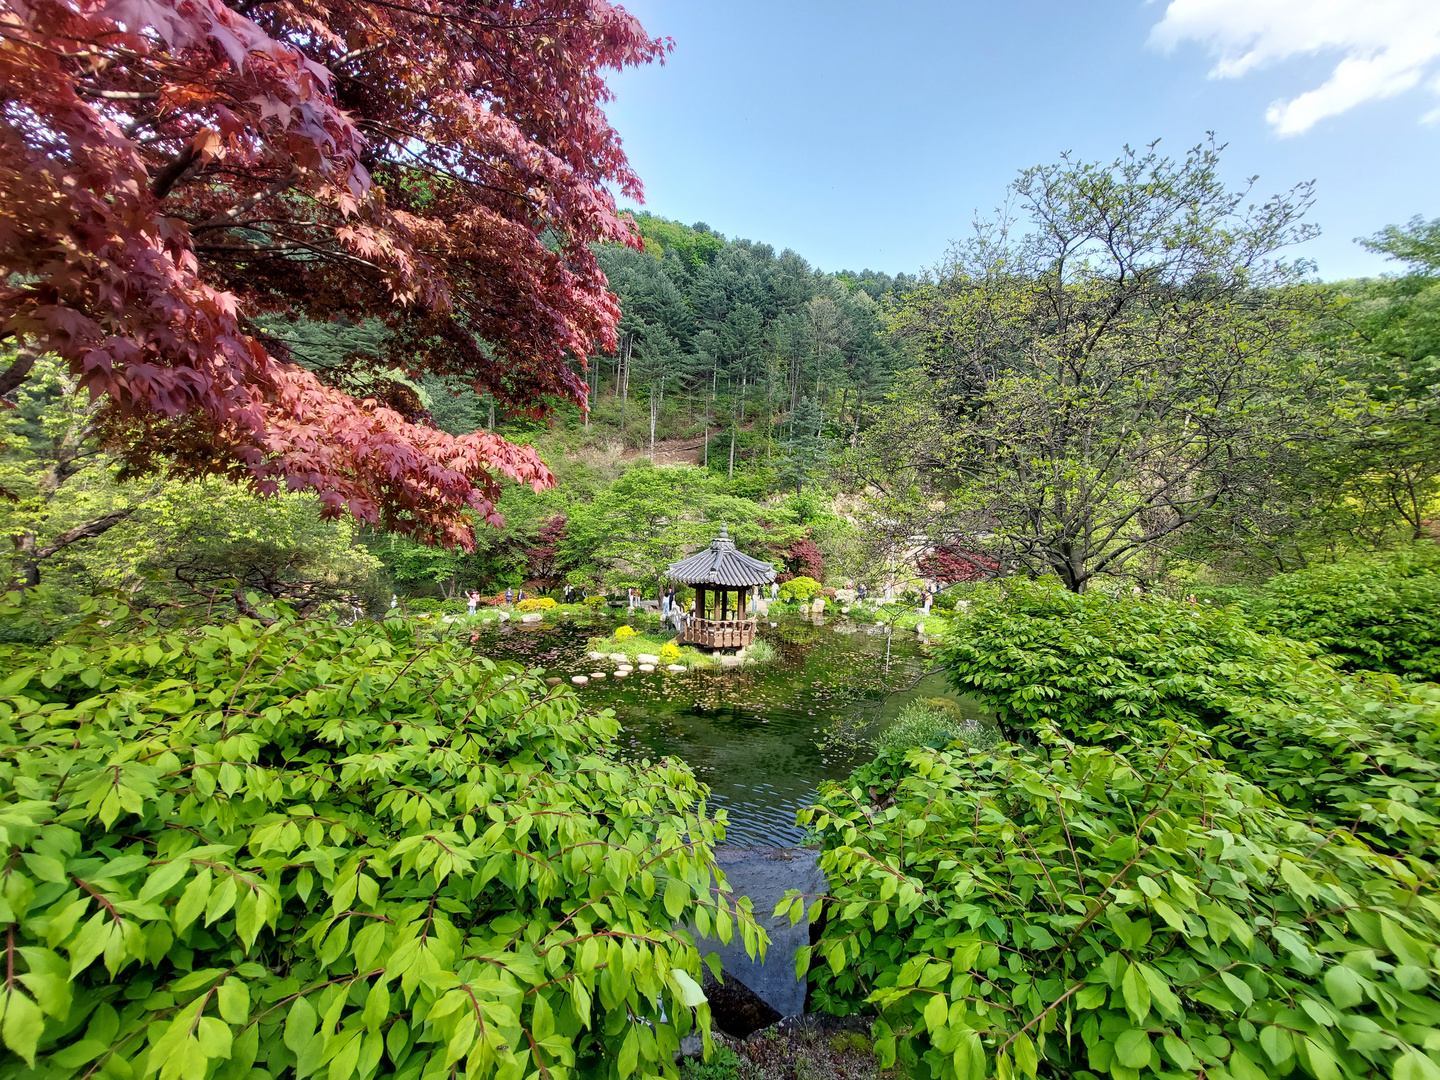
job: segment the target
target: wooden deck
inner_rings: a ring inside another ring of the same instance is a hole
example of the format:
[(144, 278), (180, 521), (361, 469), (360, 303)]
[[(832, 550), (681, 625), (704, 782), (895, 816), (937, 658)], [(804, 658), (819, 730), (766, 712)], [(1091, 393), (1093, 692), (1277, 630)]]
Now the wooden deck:
[(702, 619), (691, 616), (687, 621), (682, 640), (686, 643), (712, 648), (747, 648), (755, 639), (758, 623), (756, 618), (718, 620)]

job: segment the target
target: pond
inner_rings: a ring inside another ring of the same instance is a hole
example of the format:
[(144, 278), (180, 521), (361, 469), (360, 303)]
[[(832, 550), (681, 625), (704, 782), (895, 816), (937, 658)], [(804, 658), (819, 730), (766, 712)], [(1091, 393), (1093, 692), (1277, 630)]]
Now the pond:
[[(975, 703), (955, 697), (929, 648), (911, 631), (894, 631), (888, 658), (885, 628), (855, 624), (846, 618), (780, 616), (760, 634), (780, 652), (775, 661), (741, 668), (692, 670), (683, 674), (636, 672), (624, 681), (593, 682), (576, 690), (591, 705), (613, 708), (622, 724), (621, 751), (634, 760), (672, 755), (684, 759), (713, 792), (711, 810), (728, 810), (727, 842), (752, 846), (792, 845), (803, 837), (794, 820), (797, 809), (808, 804), (824, 779), (840, 779), (875, 754), (874, 738), (913, 697), (949, 697), (959, 700), (967, 713), (979, 712)], [(561, 677), (615, 669), (613, 663), (586, 660), (589, 638), (610, 635), (618, 621), (602, 616), (593, 621), (568, 619), (531, 626), (508, 624), (481, 632), (475, 648), (495, 660), (517, 660)]]

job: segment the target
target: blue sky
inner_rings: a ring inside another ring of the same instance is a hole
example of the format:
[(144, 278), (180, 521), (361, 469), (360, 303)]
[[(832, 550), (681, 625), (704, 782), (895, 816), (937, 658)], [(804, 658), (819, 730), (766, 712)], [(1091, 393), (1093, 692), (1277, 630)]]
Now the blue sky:
[[(631, 0), (625, 3), (651, 33), (675, 39), (668, 63), (611, 77), (617, 99), (607, 110), (646, 186), (646, 210), (688, 223), (704, 221), (721, 233), (793, 248), (821, 268), (915, 272), (936, 263), (950, 240), (966, 234), (974, 213), (994, 208), (1019, 168), (1055, 160), (1062, 150), (1108, 160), (1123, 146), (1162, 138), (1162, 147), (1179, 154), (1213, 130), (1228, 145), (1225, 164), (1235, 183), (1258, 173), (1257, 193), (1266, 195), (1311, 178), (1319, 184), (1313, 217), (1324, 234), (1300, 250), (1327, 280), (1394, 269), (1352, 241), (1416, 214), (1440, 214), (1440, 0), (1133, 0), (850, 3), (797, 0)], [(1168, 51), (1152, 40), (1160, 23), (1174, 44)]]

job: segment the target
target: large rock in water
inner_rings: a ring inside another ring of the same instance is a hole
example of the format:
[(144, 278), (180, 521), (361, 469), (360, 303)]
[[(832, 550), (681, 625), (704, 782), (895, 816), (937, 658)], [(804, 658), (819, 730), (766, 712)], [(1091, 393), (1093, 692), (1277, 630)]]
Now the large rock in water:
[(766, 929), (771, 941), (764, 962), (747, 957), (738, 932), (727, 945), (708, 938), (697, 942), (702, 955), (718, 952), (726, 978), (726, 986), (716, 990), (723, 994), (724, 1013), (712, 997), (712, 1014), (717, 1025), (731, 1035), (742, 1035), (758, 1029), (736, 1030), (766, 1014), (738, 991), (731, 992), (729, 984), (736, 981), (777, 1014), (762, 1027), (782, 1017), (804, 1013), (807, 983), (794, 974), (795, 951), (811, 942), (808, 917), (791, 927), (787, 913), (773, 918), (771, 914), (788, 889), (798, 889), (805, 897), (806, 904), (827, 891), (826, 879), (817, 864), (818, 852), (802, 849), (720, 847), (715, 857), (735, 895), (749, 897), (758, 922)]

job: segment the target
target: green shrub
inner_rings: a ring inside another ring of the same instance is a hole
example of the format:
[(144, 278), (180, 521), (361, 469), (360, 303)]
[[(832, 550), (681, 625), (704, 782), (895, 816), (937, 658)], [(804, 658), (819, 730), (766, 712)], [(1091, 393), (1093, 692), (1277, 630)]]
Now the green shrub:
[(3, 1032), (6, 1076), (248, 1080), (313, 1076), (342, 1080), (672, 1074), (671, 1055), (687, 1030), (710, 1027), (691, 928), (757, 939), (744, 905), (713, 898), (715, 825), (706, 815), (705, 788), (674, 759), (635, 770), (611, 755), (618, 726), (610, 713), (586, 713), (573, 693), (549, 689), (518, 666), (479, 659), (452, 635), (420, 643), (404, 619), (347, 628), (284, 619), (167, 631), (115, 610), (106, 629), (84, 628), (55, 649), (0, 648), (0, 826), (8, 853), (0, 910), (7, 955)]
[(821, 583), (812, 578), (801, 575), (780, 584), (778, 592), (779, 598), (783, 601), (805, 601), (810, 600), (820, 593), (822, 588)]
[(999, 743), (999, 732), (992, 726), (980, 723), (976, 717), (966, 715), (957, 702), (949, 699), (928, 698), (911, 701), (904, 706), (890, 726), (880, 733), (876, 741), (881, 750), (903, 750), (924, 746), (941, 749), (955, 741), (971, 749), (990, 749)]
[[(1207, 753), (1201, 739), (1172, 725), (1162, 739), (1118, 753), (1103, 747), (1063, 747), (1034, 754), (1010, 744), (988, 754), (920, 749), (885, 754), (843, 784), (829, 784), (801, 819), (821, 841), (830, 894), (811, 906), (812, 926), (825, 913), (819, 943), (799, 950), (797, 970), (809, 970), (815, 1002), (828, 1012), (879, 1011), (873, 1031), (883, 1066), (900, 1060), (909, 1075), (949, 1080), (1040, 1076), (1144, 1080), (1202, 1076), (1248, 1080), (1294, 1073), (1324, 1080), (1434, 1076), (1440, 1001), (1436, 988), (1440, 917), (1429, 864), (1387, 856), (1344, 832), (1317, 831)], [(776, 909), (798, 919), (807, 899), (794, 894)]]
[(549, 597), (533, 597), (519, 602), (516, 606), (516, 611), (523, 613), (542, 612), (554, 609), (557, 605), (556, 601)]
[(745, 651), (747, 663), (767, 663), (772, 662), (780, 656), (779, 650), (770, 642), (762, 639), (756, 639)]
[(1076, 595), (1052, 586), (1018, 580), (978, 590), (968, 610), (957, 615), (939, 654), (955, 685), (994, 709), (1003, 731), (1047, 745), (1073, 742), (1117, 748), (1152, 745), (1176, 724), (1212, 738), (1212, 753), (1231, 761), (1236, 770), (1267, 787), (1295, 811), (1314, 814), (1333, 827), (1360, 830), (1383, 849), (1440, 852), (1440, 691), (1399, 684), (1393, 677), (1352, 678), (1309, 656), (1310, 646), (1255, 629), (1239, 607), (1220, 608), (1152, 597)]
[(608, 604), (608, 599), (603, 595), (592, 595), (585, 598), (582, 602), (585, 606), (594, 610), (604, 609)]
[(1283, 635), (1315, 642), (1349, 668), (1381, 671), (1440, 682), (1440, 546), (1428, 542), (1385, 555), (1351, 559), (1278, 576), (1267, 582), (1257, 613), (1262, 624)]

